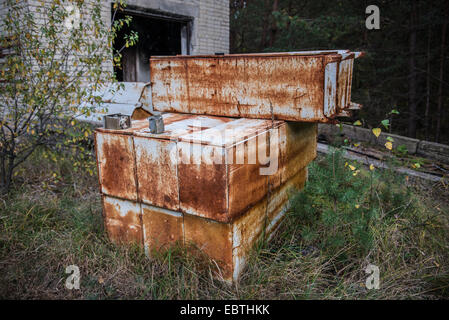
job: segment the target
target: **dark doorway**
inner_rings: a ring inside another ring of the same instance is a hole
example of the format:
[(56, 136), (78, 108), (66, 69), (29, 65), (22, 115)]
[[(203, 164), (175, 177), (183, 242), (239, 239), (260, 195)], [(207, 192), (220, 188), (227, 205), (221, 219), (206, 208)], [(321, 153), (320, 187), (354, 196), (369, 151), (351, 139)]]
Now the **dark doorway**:
[(153, 12), (148, 10), (127, 10), (123, 12), (117, 13), (115, 18), (119, 19), (123, 18), (127, 15), (132, 16), (132, 20), (129, 26), (124, 26), (118, 34), (114, 44), (114, 49), (118, 50), (125, 45), (124, 35), (129, 34), (131, 30), (137, 31), (139, 38), (137, 44), (131, 47), (122, 49), (122, 60), (121, 67), (114, 68), (118, 81), (131, 82), (150, 82), (149, 58), (153, 55), (166, 55), (189, 54), (189, 36), (190, 18)]

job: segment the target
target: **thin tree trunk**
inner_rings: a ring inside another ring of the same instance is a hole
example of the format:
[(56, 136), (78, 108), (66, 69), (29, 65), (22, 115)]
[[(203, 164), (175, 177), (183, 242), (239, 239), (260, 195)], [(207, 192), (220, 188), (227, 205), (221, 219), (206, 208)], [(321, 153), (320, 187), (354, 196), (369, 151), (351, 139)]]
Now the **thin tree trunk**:
[(416, 99), (416, 63), (415, 59), (416, 47), (416, 11), (417, 13), (415, 0), (412, 3), (412, 9), (410, 13), (410, 23), (409, 44), (409, 48), (410, 52), (409, 57), (409, 112), (408, 135), (413, 138), (417, 137), (416, 136), (416, 110), (417, 106)]
[(439, 80), (438, 95), (437, 118), (436, 129), (435, 142), (439, 142), (440, 140), (441, 120), (442, 114), (443, 92), (444, 69), (445, 51), (445, 41), (448, 21), (447, 20), (448, 6), (447, 4), (445, 17), (444, 22), (442, 28), (441, 49), (440, 60), (440, 69)]
[(273, 4), (271, 17), (272, 21), (271, 28), (270, 37), (269, 46), (272, 47), (275, 41), (276, 36), (278, 29), (277, 31), (277, 26), (276, 21), (273, 15), (274, 12), (278, 11), (278, 6), (279, 0), (274, 0)]
[(270, 2), (270, 0), (265, 0), (264, 5), (265, 12), (264, 17), (262, 21), (263, 25), (262, 33), (259, 46), (259, 51), (261, 51), (266, 48), (267, 44), (267, 37), (270, 21), (269, 16), (270, 18), (270, 10), (268, 9)]
[(3, 193), (6, 185), (6, 171), (5, 164), (6, 160), (4, 155), (3, 154), (0, 158), (0, 165), (1, 175), (0, 188), (1, 193)]
[(429, 141), (429, 123), (430, 103), (430, 79), (431, 73), (430, 75), (431, 67), (430, 69), (431, 51), (430, 52), (431, 44), (431, 27), (429, 24), (428, 31), (427, 52), (427, 65), (426, 86), (426, 99), (425, 120), (425, 139)]

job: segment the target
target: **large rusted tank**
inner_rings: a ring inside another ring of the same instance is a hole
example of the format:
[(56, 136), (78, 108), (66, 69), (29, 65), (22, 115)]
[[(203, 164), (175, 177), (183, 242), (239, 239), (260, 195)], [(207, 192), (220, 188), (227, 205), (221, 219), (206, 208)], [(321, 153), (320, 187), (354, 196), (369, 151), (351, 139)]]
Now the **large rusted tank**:
[(290, 191), (301, 189), (307, 180), (307, 165), (316, 157), (317, 143), (317, 122), (331, 122), (340, 116), (346, 116), (361, 106), (351, 102), (351, 85), (354, 59), (362, 54), (346, 50), (256, 54), (152, 57), (150, 61), (151, 83), (142, 85), (134, 95), (137, 99), (128, 99), (133, 90), (109, 101), (127, 110), (131, 105), (141, 109), (137, 118), (160, 112), (147, 120), (130, 120), (119, 113), (105, 119), (104, 124), (116, 129), (97, 128), (95, 135), (98, 169), (105, 225), (110, 239), (117, 242), (136, 242), (143, 245), (148, 255), (154, 250), (162, 250), (176, 244), (194, 244), (212, 258), (220, 268), (220, 275), (226, 280), (237, 280), (243, 269), (248, 252), (261, 237), (270, 237), (280, 224), (287, 210)]
[(351, 88), (354, 59), (363, 54), (346, 50), (329, 50), (280, 53), (187, 56), (159, 56), (150, 58), (151, 92), (153, 109), (159, 111), (263, 119), (275, 119), (308, 122), (332, 122), (338, 116), (349, 116), (351, 110), (357, 109), (361, 106), (351, 102)]
[(316, 157), (317, 123), (288, 123), (283, 121), (167, 113), (162, 115), (164, 122), (164, 132), (157, 134), (151, 133), (146, 120), (132, 121), (130, 128), (119, 130), (97, 128), (95, 136), (99, 179), (103, 202), (105, 226), (111, 240), (122, 242), (136, 242), (142, 244), (150, 255), (152, 249), (160, 250), (176, 243), (187, 244), (193, 242), (220, 265), (222, 277), (227, 280), (237, 280), (249, 250), (262, 235), (269, 236), (279, 224), (287, 209), (289, 190), (302, 188), (307, 178), (307, 164)]

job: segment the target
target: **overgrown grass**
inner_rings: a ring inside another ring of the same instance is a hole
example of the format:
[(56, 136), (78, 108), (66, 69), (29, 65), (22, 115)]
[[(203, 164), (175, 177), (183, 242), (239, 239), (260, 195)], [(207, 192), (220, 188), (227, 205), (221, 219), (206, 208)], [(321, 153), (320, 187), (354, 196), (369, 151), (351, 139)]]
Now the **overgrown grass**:
[[(141, 248), (114, 245), (108, 241), (103, 228), (97, 178), (84, 172), (75, 172), (68, 161), (57, 166), (41, 158), (38, 154), (27, 162), (21, 175), (17, 177), (15, 190), (2, 201), (0, 209), (0, 298), (41, 299), (233, 299), (426, 299), (449, 297), (449, 224), (447, 203), (438, 200), (447, 197), (447, 190), (438, 191), (439, 197), (429, 197), (428, 190), (389, 171), (359, 169), (356, 163), (347, 163), (337, 153), (317, 160), (310, 167), (308, 184), (305, 190), (292, 198), (292, 206), (285, 221), (270, 243), (255, 249), (239, 283), (231, 287), (213, 278), (214, 265), (199, 252), (177, 248), (151, 259), (147, 258)], [(70, 265), (78, 265), (81, 272), (80, 290), (65, 289), (65, 268)], [(365, 286), (366, 274), (364, 270), (369, 263), (380, 268), (380, 289), (368, 290)], [(357, 167), (353, 171), (348, 165)]]

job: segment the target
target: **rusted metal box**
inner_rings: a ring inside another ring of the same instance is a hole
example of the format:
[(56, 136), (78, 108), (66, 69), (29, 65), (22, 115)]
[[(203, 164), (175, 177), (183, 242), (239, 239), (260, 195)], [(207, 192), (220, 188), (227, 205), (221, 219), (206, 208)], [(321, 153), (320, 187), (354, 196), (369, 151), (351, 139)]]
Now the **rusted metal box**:
[(159, 56), (150, 58), (151, 92), (153, 108), (158, 111), (175, 112), (261, 119), (274, 119), (313, 122), (331, 122), (336, 117), (349, 115), (351, 110), (357, 109), (361, 106), (351, 102), (351, 85), (354, 59), (363, 53), (344, 50), (279, 53), (184, 56)]
[(130, 128), (124, 130), (96, 129), (95, 136), (99, 178), (103, 201), (105, 224), (111, 240), (143, 243), (147, 251), (162, 248), (177, 242), (194, 242), (221, 265), (225, 279), (237, 278), (242, 266), (246, 245), (235, 244), (242, 242), (253, 245), (267, 221), (275, 225), (281, 219), (279, 215), (288, 200), (287, 189), (293, 186), (302, 186), (306, 178), (306, 165), (316, 157), (317, 123), (288, 123), (284, 121), (263, 120), (168, 113), (163, 115), (165, 132), (158, 134), (151, 133), (146, 120), (133, 121)]

